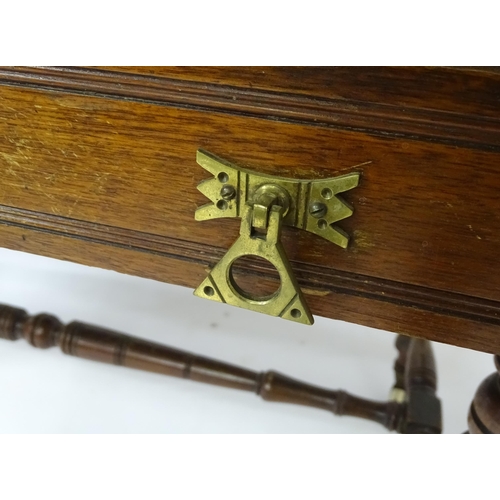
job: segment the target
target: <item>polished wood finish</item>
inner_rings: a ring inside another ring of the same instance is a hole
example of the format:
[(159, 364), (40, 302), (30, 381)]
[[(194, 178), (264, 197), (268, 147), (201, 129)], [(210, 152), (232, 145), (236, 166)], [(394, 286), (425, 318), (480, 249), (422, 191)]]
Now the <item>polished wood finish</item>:
[(437, 383), (436, 365), (430, 343), (423, 339), (411, 339), (408, 345), (408, 350), (405, 357), (405, 389), (407, 393), (407, 400), (405, 422), (405, 433), (440, 433), (442, 428), (441, 404), (436, 395)]
[(497, 371), (485, 379), (479, 387), (475, 395), (469, 411), (468, 422), (469, 433), (474, 434), (500, 434), (500, 356), (496, 355), (494, 358)]
[[(314, 314), (494, 353), (500, 351), (500, 276), (493, 272), (500, 252), (500, 213), (498, 209), (500, 138), (498, 93), (500, 74), (491, 71), (443, 68), (5, 68), (0, 70), (0, 246), (161, 280), (195, 288), (238, 236), (239, 220), (194, 221), (194, 210), (206, 201), (195, 187), (207, 175), (195, 162), (196, 149), (202, 147), (237, 164), (257, 171), (285, 176), (319, 178), (355, 171), (363, 172), (360, 186), (344, 196), (355, 208), (354, 216), (338, 224), (353, 236), (350, 248), (346, 252), (311, 234), (284, 227), (284, 244), (299, 282)], [(269, 267), (254, 264), (242, 271), (242, 279), (270, 290), (277, 284)]]
[[(25, 310), (0, 304), (0, 337), (12, 341), (23, 338), (34, 347), (45, 349), (56, 345), (66, 354), (101, 362), (118, 365), (255, 393), (267, 401), (282, 402), (303, 405), (327, 410), (337, 415), (348, 415), (371, 420), (399, 433), (441, 433), (441, 405), (435, 396), (436, 376), (432, 352), (428, 341), (420, 339), (408, 339), (403, 367), (405, 373), (402, 388), (407, 394), (405, 401), (377, 402), (353, 396), (344, 391), (334, 391), (314, 386), (291, 378), (274, 371), (260, 373), (119, 333), (95, 326), (75, 321), (64, 326), (55, 316), (47, 314), (29, 316)], [(422, 390), (427, 391), (422, 398)], [(396, 345), (401, 351), (401, 344)]]
[(405, 384), (406, 360), (407, 362), (408, 348), (410, 347), (411, 339), (410, 337), (403, 335), (398, 335), (396, 339), (395, 346), (398, 351), (398, 356), (394, 363), (394, 371), (396, 380), (394, 386), (395, 389), (404, 390)]

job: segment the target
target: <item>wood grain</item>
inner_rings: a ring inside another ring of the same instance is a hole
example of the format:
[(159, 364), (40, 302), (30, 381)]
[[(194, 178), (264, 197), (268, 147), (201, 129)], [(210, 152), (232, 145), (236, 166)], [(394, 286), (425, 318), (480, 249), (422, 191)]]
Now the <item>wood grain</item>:
[[(257, 171), (294, 177), (320, 178), (356, 170), (363, 172), (360, 186), (345, 196), (355, 209), (354, 215), (339, 225), (354, 237), (346, 252), (309, 233), (285, 227), (284, 244), (314, 313), (491, 352), (499, 352), (500, 275), (494, 272), (500, 251), (500, 214), (498, 208), (500, 127), (498, 117), (498, 73), (447, 69), (369, 69), (299, 69), (271, 68), (263, 78), (259, 69), (225, 70), (214, 68), (191, 68), (111, 70), (75, 69), (14, 69), (0, 70), (0, 244), (6, 247), (75, 261), (192, 287), (196, 286), (238, 236), (239, 220), (194, 222), (194, 209), (206, 201), (195, 187), (207, 174), (195, 163), (195, 151), (201, 147), (238, 164)], [(244, 271), (246, 279), (273, 283), (268, 268), (255, 266)]]
[[(302, 288), (314, 314), (394, 332), (404, 331), (411, 335), (486, 352), (495, 352), (500, 346), (500, 337), (497, 326), (485, 322), (429, 310), (421, 309), (412, 304), (373, 300), (373, 296), (365, 296), (354, 293), (346, 293), (346, 289), (336, 289)], [(111, 246), (90, 241), (78, 242), (67, 236), (44, 231), (33, 231), (24, 226), (4, 225), (1, 232), (2, 246), (11, 249), (107, 269), (189, 287), (195, 287), (191, 283), (199, 284), (206, 275), (209, 269), (201, 263), (190, 262), (174, 256), (161, 255)], [(267, 282), (265, 275), (249, 273), (246, 277), (250, 286), (257, 282), (262, 286), (272, 288), (276, 284)], [(168, 313), (169, 305), (165, 303), (165, 311)], [(300, 285), (304, 285), (299, 277)], [(374, 285), (372, 291), (378, 288)]]
[[(400, 137), (496, 151), (500, 151), (500, 121), (496, 112), (492, 116), (476, 115), (466, 106), (455, 107), (452, 112), (441, 109), (419, 108), (397, 98), (382, 102), (365, 100), (372, 97), (369, 93), (361, 101), (358, 95), (348, 91), (354, 87), (350, 80), (332, 83), (336, 91), (343, 94), (316, 92), (328, 87), (308, 85), (309, 95), (304, 95), (299, 89), (293, 88), (294, 92), (286, 91), (279, 85), (274, 89), (268, 84), (255, 87), (253, 83), (240, 79), (228, 78), (234, 85), (221, 84), (177, 79), (178, 74), (175, 70), (167, 79), (159, 69), (154, 76), (136, 75), (125, 75), (120, 72), (73, 68), (13, 68), (0, 70), (0, 81), (5, 85), (20, 85), (72, 93), (113, 98), (125, 98), (132, 101), (256, 117), (293, 123), (305, 123), (315, 126), (356, 130), (382, 137)], [(337, 68), (332, 74), (343, 77), (349, 76), (358, 80), (357, 87), (362, 87), (361, 83), (373, 85), (373, 75), (351, 70), (342, 76)], [(489, 99), (494, 102), (483, 102), (483, 108), (496, 106), (494, 93)], [(441, 83), (433, 73), (425, 75), (431, 78), (430, 82), (442, 87)], [(394, 97), (394, 88), (385, 88), (382, 95)], [(476, 94), (462, 96), (465, 101), (477, 98)], [(483, 95), (492, 93), (490, 89), (481, 89)], [(471, 101), (470, 106), (478, 106), (478, 101)], [(210, 68), (206, 73), (209, 80), (211, 72)], [(422, 80), (413, 74), (413, 80)], [(188, 72), (187, 77), (196, 76)], [(386, 84), (389, 78), (385, 75)], [(409, 90), (414, 94), (416, 89)]]
[(482, 68), (479, 72), (473, 68), (393, 67), (230, 67), (108, 67), (102, 69), (128, 73), (136, 76), (145, 75), (199, 82), (205, 84), (229, 85), (257, 90), (262, 90), (301, 94), (305, 96), (388, 104), (405, 108), (430, 109), (498, 118), (500, 73)]
[[(323, 268), (319, 270), (314, 266), (299, 262), (294, 262), (294, 268), (305, 291), (311, 295), (326, 295), (330, 293), (343, 293), (366, 297), (375, 300), (401, 305), (405, 304), (411, 307), (489, 323), (493, 325), (500, 325), (500, 304), (496, 302), (438, 290), (380, 279), (358, 274), (342, 272), (334, 269)], [(174, 239), (167, 237), (92, 223), (0, 205), (0, 222), (5, 224), (72, 238), (78, 241), (90, 242), (172, 258), (204, 266), (207, 269), (224, 256), (226, 250), (215, 246)], [(256, 283), (256, 287), (261, 287), (263, 296), (269, 294), (276, 288), (274, 281), (277, 277), (276, 271), (262, 259), (247, 259), (244, 266), (235, 266), (236, 279), (243, 274), (243, 280), (267, 278), (270, 283), (266, 288), (265, 283)]]

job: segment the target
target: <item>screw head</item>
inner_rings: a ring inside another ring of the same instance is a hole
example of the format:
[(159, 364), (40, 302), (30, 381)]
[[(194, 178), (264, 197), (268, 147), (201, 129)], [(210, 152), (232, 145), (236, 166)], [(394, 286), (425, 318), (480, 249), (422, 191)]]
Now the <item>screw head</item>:
[(224, 185), (221, 189), (220, 194), (223, 199), (227, 201), (231, 200), (236, 197), (236, 192), (235, 188), (231, 185)]
[(320, 202), (314, 202), (310, 204), (309, 208), (309, 212), (313, 217), (317, 218), (321, 218), (325, 216), (327, 212), (327, 207), (324, 203)]

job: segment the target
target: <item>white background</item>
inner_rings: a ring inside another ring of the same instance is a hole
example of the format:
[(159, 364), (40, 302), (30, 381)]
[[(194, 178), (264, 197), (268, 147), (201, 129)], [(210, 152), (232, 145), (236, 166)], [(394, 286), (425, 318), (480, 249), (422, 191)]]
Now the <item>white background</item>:
[[(37, 256), (0, 249), (0, 303), (26, 308), (29, 313), (50, 312), (65, 322), (78, 319), (256, 370), (274, 369), (298, 379), (332, 389), (343, 389), (362, 397), (385, 400), (393, 381), (392, 367), (396, 354), (393, 345), (395, 334), (317, 317), (315, 325), (308, 327), (194, 297), (190, 289)], [(15, 342), (0, 340), (0, 433), (382, 433), (386, 430), (377, 424), (349, 417), (337, 417), (323, 410), (262, 401), (253, 394), (94, 362), (64, 355), (56, 348), (43, 351), (32, 347), (22, 340)], [(434, 347), (438, 366), (439, 393), (443, 403), (445, 433), (465, 432), (468, 408), (479, 383), (494, 370), (492, 355), (435, 343)]]
[[(2, 65), (114, 65), (119, 64), (324, 65), (498, 65), (498, 9), (494, 2), (454, 3), (427, 1), (418, 3), (384, 2), (262, 2), (229, 5), (224, 2), (140, 2), (85, 2), (85, 6), (49, 0), (38, 2), (20, 0), (2, 4)], [(420, 499), (427, 496), (442, 498), (491, 497), (497, 489), (497, 463), (491, 459), (491, 439), (468, 436), (426, 437), (344, 436), (15, 436), (0, 436), (0, 497), (14, 499), (161, 498), (291, 498), (371, 497), (381, 490), (386, 498)], [(45, 310), (58, 313), (65, 321), (80, 318), (261, 369), (274, 368), (329, 387), (342, 387), (360, 395), (384, 398), (392, 381), (393, 334), (318, 319), (312, 330), (291, 331), (269, 318), (246, 317), (249, 324), (239, 324), (231, 312), (228, 318), (217, 304), (195, 302), (190, 292), (161, 284), (0, 251), (0, 301), (26, 307), (33, 313)], [(318, 410), (260, 402), (255, 396), (109, 367), (66, 357), (53, 350), (42, 352), (21, 343), (0, 342), (0, 432), (209, 432), (237, 430), (243, 432), (380, 432), (376, 424), (334, 417)], [(493, 370), (491, 356), (435, 344), (446, 432), (464, 431), (467, 409), (478, 382)]]

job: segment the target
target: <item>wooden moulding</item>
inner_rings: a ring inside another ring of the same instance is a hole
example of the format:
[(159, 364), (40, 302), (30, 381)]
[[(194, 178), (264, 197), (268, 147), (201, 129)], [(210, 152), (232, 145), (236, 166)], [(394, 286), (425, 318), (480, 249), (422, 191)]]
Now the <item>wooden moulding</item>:
[[(500, 248), (500, 214), (498, 209), (500, 126), (497, 92), (500, 73), (457, 69), (239, 68), (122, 68), (4, 68), (0, 70), (0, 246), (147, 277), (194, 288), (236, 239), (240, 220), (194, 221), (194, 209), (207, 201), (195, 188), (208, 174), (195, 163), (196, 150), (200, 147), (246, 168), (270, 174), (304, 178), (322, 178), (360, 170), (361, 185), (344, 196), (354, 207), (354, 216), (338, 224), (353, 237), (347, 252), (312, 234), (284, 227), (283, 242), (313, 313), (489, 352), (499, 352), (500, 275), (495, 272)], [(249, 282), (274, 289), (274, 275), (266, 266), (251, 265), (242, 271)]]

